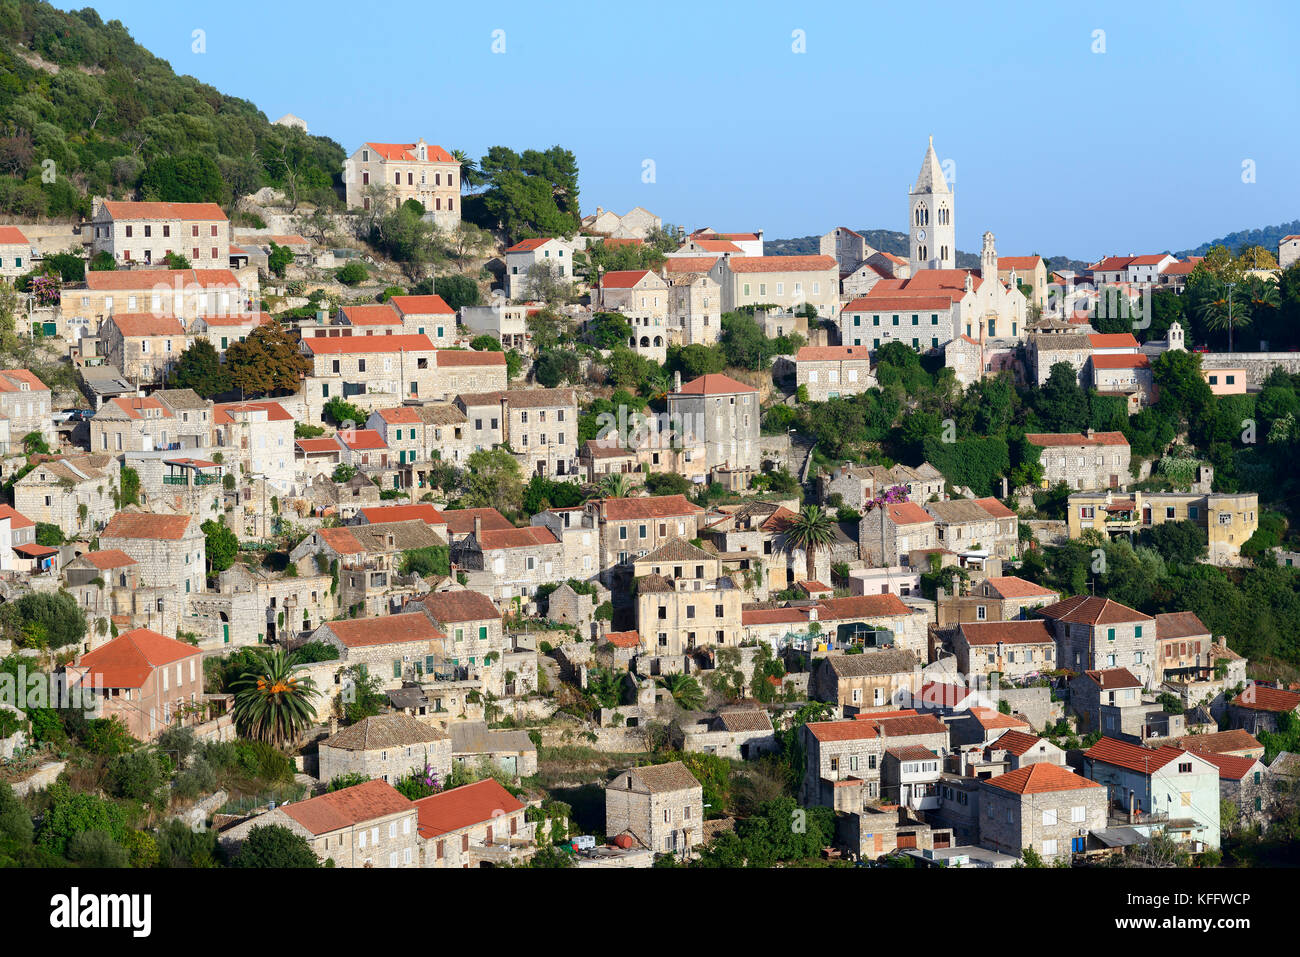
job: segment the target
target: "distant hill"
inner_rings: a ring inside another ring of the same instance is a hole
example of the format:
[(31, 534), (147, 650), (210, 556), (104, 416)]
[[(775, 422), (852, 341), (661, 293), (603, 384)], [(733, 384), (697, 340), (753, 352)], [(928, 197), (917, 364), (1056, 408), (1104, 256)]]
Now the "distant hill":
[[(0, 211), (24, 218), (75, 218), (89, 214), (91, 195), (153, 199), (216, 201), (228, 206), (236, 196), (291, 182), (303, 198), (332, 193), (345, 155), (342, 146), (329, 139), (271, 123), (255, 104), (226, 94), (189, 76), (178, 76), (168, 63), (135, 42), (119, 20), (105, 22), (92, 8), (67, 13), (37, 0), (0, 4)], [(46, 169), (58, 171), (52, 183), (43, 181)]]
[(1259, 245), (1276, 254), (1279, 243), (1284, 236), (1300, 234), (1300, 219), (1287, 223), (1255, 229), (1237, 231), (1220, 238), (1204, 243), (1195, 248), (1172, 253), (1182, 260), (1189, 256), (1203, 256), (1212, 246), (1223, 245), (1235, 254), (1245, 247)]
[[(902, 232), (879, 229), (856, 229), (869, 245), (881, 251), (906, 258), (909, 252), (909, 235)], [(764, 252), (768, 255), (814, 255), (819, 253), (819, 236), (807, 236), (789, 239), (764, 239)], [(956, 251), (956, 267), (961, 268), (979, 268), (979, 255)]]

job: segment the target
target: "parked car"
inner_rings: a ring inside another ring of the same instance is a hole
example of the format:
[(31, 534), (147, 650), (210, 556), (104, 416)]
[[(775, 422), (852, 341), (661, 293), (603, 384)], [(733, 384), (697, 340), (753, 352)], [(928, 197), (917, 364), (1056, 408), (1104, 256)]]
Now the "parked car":
[(63, 424), (78, 419), (77, 410), (70, 409), (57, 411), (53, 413), (52, 418), (54, 424)]
[(88, 409), (78, 409), (73, 411), (74, 418), (79, 421), (88, 421), (95, 415), (94, 410)]

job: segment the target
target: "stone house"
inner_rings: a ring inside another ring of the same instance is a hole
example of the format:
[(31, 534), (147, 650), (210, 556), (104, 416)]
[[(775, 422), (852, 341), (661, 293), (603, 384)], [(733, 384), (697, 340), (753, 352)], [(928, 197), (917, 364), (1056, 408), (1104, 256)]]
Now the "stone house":
[(220, 356), (224, 356), (227, 349), (232, 344), (245, 341), (257, 327), (268, 324), (274, 321), (269, 314), (262, 312), (238, 312), (233, 314), (223, 315), (214, 313), (195, 318), (187, 331), (194, 338), (202, 337), (207, 339)]
[(755, 469), (759, 467), (759, 439), (761, 411), (758, 390), (725, 375), (714, 373), (701, 376), (683, 385), (678, 377), (673, 391), (667, 394), (667, 410), (669, 419), (683, 435), (685, 444), (704, 443), (708, 468)]
[(1105, 736), (1132, 740), (1139, 743), (1146, 738), (1147, 708), (1143, 703), (1143, 683), (1124, 667), (1099, 670), (1086, 670), (1073, 678), (1070, 684), (1070, 707), (1080, 719), (1080, 732), (1100, 730)]
[(991, 576), (970, 585), (968, 594), (949, 594), (941, 589), (936, 602), (937, 625), (941, 628), (948, 628), (963, 622), (1010, 621), (1027, 617), (1026, 612), (1032, 609), (1056, 603), (1061, 599), (1059, 593), (1015, 576)]
[(980, 785), (980, 845), (986, 848), (1019, 857), (1024, 849), (1034, 849), (1046, 864), (1069, 859), (1072, 854), (1086, 849), (1088, 832), (1105, 828), (1107, 824), (1107, 794), (1102, 786), (1053, 763), (1040, 762), (982, 781)]
[(504, 250), (506, 297), (512, 300), (540, 300), (539, 290), (534, 288), (528, 272), (535, 266), (549, 267), (552, 277), (563, 283), (570, 283), (574, 280), (573, 261), (574, 246), (571, 242), (551, 237), (538, 237), (520, 241)]
[(420, 866), (416, 805), (383, 780), (372, 780), (305, 800), (285, 804), (221, 831), (219, 839), (228, 853), (235, 855), (254, 827), (273, 825), (283, 826), (306, 839), (320, 860), (341, 868), (411, 868)]
[(402, 333), (407, 334), (426, 335), (436, 346), (444, 348), (453, 345), (457, 332), (457, 313), (437, 294), (396, 296), (391, 298), (388, 303), (397, 311), (402, 323)]
[(709, 272), (718, 283), (722, 292), (722, 312), (732, 312), (745, 305), (774, 305), (786, 310), (802, 309), (805, 305), (813, 305), (820, 317), (833, 318), (839, 311), (839, 266), (834, 257), (819, 255), (782, 256), (742, 255), (723, 253)]
[(939, 548), (936, 520), (922, 507), (910, 501), (886, 505), (868, 510), (859, 523), (859, 546), (862, 559), (871, 566), (910, 565), (912, 552)]
[(638, 630), (652, 655), (676, 657), (693, 649), (708, 646), (736, 646), (740, 643), (742, 592), (723, 574), (720, 560), (683, 539), (671, 539), (633, 564)]
[(1015, 770), (1041, 762), (1051, 763), (1063, 767), (1066, 763), (1065, 752), (1051, 741), (1017, 730), (1006, 730), (986, 751), (986, 758), (995, 759), (999, 757), (1007, 762), (1007, 770)]
[(1030, 287), (1029, 302), (1041, 310), (1046, 307), (1047, 285), (1047, 272), (1045, 262), (1039, 255), (1029, 256), (1000, 256), (997, 261), (998, 278), (1001, 282), (1015, 286), (1024, 285)]
[[(598, 572), (599, 542), (598, 518), (595, 512), (589, 511), (583, 506), (558, 509), (548, 509), (533, 515), (530, 521), (533, 526), (546, 526), (561, 543), (563, 563), (557, 570), (556, 580), (576, 579), (580, 581), (594, 581)], [(607, 591), (596, 583), (605, 599), (610, 597)]]
[(311, 330), (316, 335), (327, 335), (335, 331), (335, 327), (342, 327), (337, 330), (343, 336), (368, 336), (402, 334), (405, 329), (401, 317), (389, 303), (375, 303), (342, 305), (332, 327), (327, 328), (317, 327)]
[(124, 375), (138, 385), (160, 383), (170, 374), (189, 341), (179, 320), (170, 316), (159, 316), (147, 313), (132, 313), (116, 312), (100, 326), (99, 335), (101, 346), (109, 363), (121, 370)]
[(395, 208), (413, 199), (424, 207), (426, 216), (441, 230), (453, 230), (460, 222), (459, 198), (461, 193), (460, 162), (441, 146), (428, 143), (421, 138), (413, 143), (387, 143), (365, 142), (345, 160), (343, 174), (347, 206), (351, 209), (369, 210), (378, 187)]
[(1262, 731), (1273, 732), (1278, 731), (1278, 717), (1283, 714), (1300, 715), (1300, 693), (1251, 682), (1245, 689), (1230, 702), (1230, 716), (1233, 728), (1242, 728), (1255, 735)]
[(489, 729), (485, 721), (454, 721), (448, 727), (451, 737), (451, 756), (454, 764), (475, 769), (487, 764), (518, 777), (529, 777), (537, 773), (537, 747), (526, 731)]
[(685, 730), (683, 750), (712, 754), (735, 760), (749, 760), (778, 749), (771, 721), (766, 711), (756, 708), (725, 708), (703, 725), (703, 730)]
[(142, 451), (147, 452), (179, 446), (177, 418), (171, 409), (156, 397), (114, 397), (103, 403), (90, 421), (90, 452), (95, 453), (107, 453), (115, 456), (122, 452)]
[(459, 324), (465, 334), (472, 338), (482, 335), (489, 335), (498, 340), (504, 349), (518, 349), (526, 351), (531, 349), (532, 336), (528, 324), (529, 319), (544, 308), (539, 304), (507, 304), (502, 300), (489, 305), (461, 307), (458, 314)]
[(706, 272), (715, 260), (706, 258), (708, 265), (701, 271), (681, 271), (665, 269), (664, 274), (668, 284), (668, 334), (670, 345), (712, 344), (717, 341), (721, 331), (721, 286)]
[(876, 385), (875, 377), (872, 373), (869, 349), (862, 346), (845, 345), (841, 346), (805, 346), (799, 349), (795, 359), (796, 385), (807, 389), (809, 400), (819, 402), (838, 397), (858, 394)]
[(618, 312), (625, 316), (633, 330), (627, 346), (638, 354), (658, 362), (664, 361), (668, 343), (669, 288), (664, 278), (649, 270), (615, 270), (601, 275), (597, 301), (599, 311)]
[(817, 478), (821, 502), (831, 503), (834, 496), (839, 495), (838, 503), (862, 512), (872, 500), (883, 495), (889, 489), (900, 485), (905, 491), (908, 500), (921, 506), (932, 500), (942, 500), (945, 496), (945, 478), (934, 466), (926, 462), (915, 468), (899, 465), (887, 470), (882, 466), (857, 466), (844, 463), (837, 469)]
[(23, 232), (16, 226), (2, 226), (0, 230), (0, 276), (11, 282), (32, 269), (31, 259), (34, 247)]
[(940, 804), (940, 782), (942, 761), (934, 751), (918, 745), (908, 745), (900, 747), (887, 747), (882, 760), (881, 789), (882, 800), (914, 812), (937, 810)]
[[(296, 563), (300, 572), (317, 572), (326, 566), (338, 574), (338, 607), (349, 610), (358, 609), (360, 614), (380, 615), (395, 612), (406, 599), (422, 592), (426, 586), (416, 573), (403, 573), (402, 568), (406, 552), (446, 545), (445, 541), (423, 521), (415, 519), (373, 525), (363, 524), (332, 528), (319, 528), (290, 551), (290, 561)], [(305, 559), (312, 559), (309, 567), (303, 563)]]
[(17, 447), (25, 436), (34, 432), (43, 437), (48, 444), (55, 445), (52, 424), (51, 390), (34, 373), (26, 369), (0, 369), (0, 414), (7, 418), (10, 444)]
[(644, 846), (657, 853), (684, 854), (703, 841), (704, 812), (702, 787), (685, 765), (676, 762), (633, 768), (621, 772), (610, 781), (605, 790), (605, 834), (613, 836), (628, 832)]
[(909, 652), (918, 664), (927, 657), (927, 629), (930, 614), (923, 608), (913, 608), (905, 604), (893, 593), (789, 602), (776, 608), (767, 603), (742, 610), (742, 622), (746, 641), (764, 641), (779, 651), (792, 644), (797, 648), (817, 653), (861, 647), (866, 652), (876, 649), (890, 649)]
[(467, 393), (481, 393), (489, 391), (504, 391), (507, 386), (507, 366), (504, 352), (457, 349), (441, 349), (436, 352), (436, 376), (433, 393), (429, 398), (444, 402), (451, 401), (455, 396)]
[(1220, 842), (1220, 793), (1218, 768), (1199, 754), (1170, 747), (1151, 749), (1104, 736), (1083, 754), (1083, 775), (1105, 786), (1107, 799), (1126, 822), (1162, 827), (1173, 840), (1216, 850)]
[[(415, 408), (424, 427), (423, 433), (426, 450), (423, 459), (429, 462), (463, 463), (476, 448), (470, 436), (467, 417), (461, 409), (452, 403), (428, 403)], [(429, 472), (416, 469), (416, 479), (422, 486), (430, 482)]]
[(332, 575), (315, 567), (295, 577), (276, 574), (260, 568), (254, 569), (238, 562), (218, 575), (218, 592), (190, 599), (190, 617), (187, 622), (187, 629), (200, 631), (200, 623), (208, 629), (200, 640), (205, 650), (213, 646), (220, 649), (272, 640), (285, 643), (307, 638), (318, 625), (334, 617), (338, 610)]
[(934, 519), (938, 547), (978, 559), (981, 552), (991, 555), (1015, 554), (1018, 550), (1015, 514), (995, 499), (991, 500), (1000, 511), (1011, 515), (1009, 520), (1003, 515), (996, 515), (979, 499), (952, 499), (947, 501), (927, 503), (923, 507)]
[(113, 495), (119, 484), (119, 462), (114, 456), (100, 454), (66, 455), (55, 458), (36, 459), (36, 467), (14, 484), (14, 507), (33, 521), (57, 525), (67, 538), (91, 533), (107, 524), (116, 510)]
[(175, 722), (189, 724), (197, 720), (197, 709), (204, 694), (204, 675), (201, 650), (143, 627), (122, 633), (94, 650), (81, 655), (65, 669), (69, 688), (80, 687), (98, 696), (99, 718), (120, 718), (132, 736), (150, 742)]
[(396, 466), (413, 465), (427, 461), (430, 447), (425, 438), (426, 427), (417, 407), (407, 406), (398, 406), (373, 410), (364, 424), (366, 432), (375, 432), (390, 456), (396, 453)]
[(532, 389), (458, 395), (456, 402), (472, 425), (472, 432), (477, 448), (492, 448), (502, 444), (509, 446), (527, 476), (533, 474), (561, 477), (574, 476), (577, 470), (577, 406), (574, 389)]
[(319, 779), (326, 783), (347, 774), (359, 774), (394, 784), (414, 771), (423, 771), (426, 767), (436, 775), (439, 782), (445, 786), (452, 769), (451, 738), (445, 731), (400, 712), (368, 717), (333, 734), (318, 744)]
[(1032, 382), (1040, 389), (1047, 383), (1054, 365), (1063, 362), (1072, 367), (1077, 380), (1081, 380), (1084, 369), (1093, 353), (1089, 336), (1076, 324), (1060, 319), (1043, 320), (1031, 330), (1026, 343), (1026, 354)]
[(800, 732), (805, 753), (805, 772), (799, 797), (800, 804), (806, 806), (827, 806), (839, 811), (860, 811), (865, 804), (876, 802), (880, 796), (880, 764), (884, 751), (884, 744), (874, 725), (867, 721), (843, 721), (811, 722), (804, 725)]
[(480, 519), (475, 531), (457, 541), (451, 548), (451, 563), (468, 576), (467, 587), (488, 595), (492, 600), (504, 602), (518, 601), (531, 608), (531, 597), (541, 585), (555, 582), (565, 566), (564, 546), (549, 528), (537, 525), (499, 530), (483, 530)]
[(1121, 432), (1095, 432), (1090, 429), (1082, 433), (1062, 433), (1056, 434), (1026, 433), (1025, 440), (1042, 449), (1041, 462), (1044, 471), (1043, 488), (1049, 488), (1063, 481), (1070, 489), (1085, 490), (1115, 488), (1130, 481), (1130, 448), (1127, 440)]
[(680, 495), (631, 498), (589, 500), (585, 507), (597, 524), (599, 549), (597, 563), (605, 584), (611, 586), (615, 578), (622, 578), (625, 584), (630, 583), (632, 564), (636, 559), (649, 554), (673, 538), (689, 540), (697, 536), (699, 522), (705, 511)]
[[(1250, 538), (1258, 528), (1258, 495), (1253, 493), (1157, 492), (1133, 491), (1126, 494), (1108, 490), (1103, 492), (1081, 492), (1070, 496), (1067, 505), (1067, 519), (1070, 538), (1078, 538), (1085, 530), (1094, 529), (1108, 536), (1130, 536), (1141, 529), (1166, 522), (1188, 520), (1207, 530), (1208, 562), (1216, 564), (1230, 564), (1238, 561), (1242, 544)], [(1202, 480), (1210, 478), (1202, 468)]]
[(374, 469), (385, 470), (389, 468), (393, 458), (390, 450), (380, 433), (369, 429), (358, 429), (339, 432), (334, 437), (340, 448), (341, 463), (361, 469)]
[(256, 317), (253, 305), (261, 296), (256, 278), (240, 277), (224, 266), (220, 268), (203, 268), (172, 270), (160, 268), (86, 272), (84, 283), (63, 289), (60, 307), (62, 321), (68, 325), (69, 338), (76, 339), (94, 335), (96, 330), (102, 330), (103, 322), (115, 314), (141, 314), (163, 317), (175, 317), (187, 330), (198, 317), (224, 316)]
[(1057, 642), (1057, 666), (1075, 671), (1126, 668), (1149, 688), (1154, 684), (1156, 639), (1154, 618), (1111, 600), (1090, 596), (1074, 596), (1039, 609), (1037, 613), (1047, 620)]
[(595, 237), (612, 238), (646, 239), (654, 232), (662, 228), (662, 219), (642, 207), (637, 206), (622, 216), (598, 206), (594, 214), (583, 217), (581, 221), (583, 235)]
[(449, 664), (455, 668), (468, 668), (471, 674), (479, 670), (490, 673), (493, 677), (491, 684), (500, 686), (493, 693), (504, 694), (504, 677), (501, 661), (502, 655), (508, 650), (500, 611), (486, 595), (474, 591), (461, 590), (431, 593), (409, 603), (406, 609), (423, 611), (446, 635), (445, 654)]
[(321, 687), (326, 697), (320, 706), (327, 707), (329, 694), (344, 691), (343, 670), (359, 665), (362, 671), (381, 680), (380, 689), (400, 688), (404, 681), (437, 671), (443, 663), (446, 635), (424, 615), (406, 613), (378, 617), (324, 622), (312, 635), (311, 640), (329, 643), (340, 652), (336, 667), (332, 662), (334, 688)]
[(1200, 675), (1208, 669), (1212, 672), (1214, 663), (1210, 659), (1210, 651), (1213, 641), (1210, 631), (1193, 611), (1156, 614), (1156, 680), (1159, 684), (1171, 679)]
[(993, 745), (1003, 736), (1013, 731), (1029, 732), (1033, 729), (1028, 722), (1012, 715), (1004, 714), (993, 708), (972, 705), (951, 715), (948, 720), (953, 745), (972, 746), (983, 749)]
[(143, 587), (173, 589), (175, 603), (183, 602), (183, 596), (203, 592), (206, 575), (206, 541), (198, 519), (188, 515), (167, 515), (138, 511), (123, 511), (114, 515), (100, 535), (100, 548), (104, 550), (120, 550), (139, 563), (139, 580)]
[[(66, 588), (86, 613), (89, 625), (100, 618), (111, 618), (115, 615), (131, 615), (134, 609), (131, 595), (139, 589), (138, 563), (123, 551), (88, 551), (63, 565)], [(85, 650), (89, 651), (98, 644), (94, 630), (88, 627)]]
[(265, 476), (273, 485), (287, 491), (292, 484), (296, 473), (294, 450), (294, 419), (279, 402), (267, 400), (217, 404), (212, 411), (214, 447), (223, 451), (223, 463), (246, 473)]
[(308, 423), (321, 424), (321, 409), (333, 398), (341, 398), (367, 409), (392, 405), (405, 399), (438, 398), (437, 350), (427, 335), (397, 335), (332, 337), (304, 337), (301, 341), (302, 351), (311, 364), (311, 369), (304, 381), (302, 391)]
[(1149, 357), (1145, 354), (1103, 355), (1094, 351), (1090, 361), (1092, 373), (1092, 387), (1103, 395), (1124, 396), (1130, 414), (1137, 412), (1144, 406), (1150, 404), (1154, 395), (1154, 381)]
[(1218, 769), (1220, 795), (1222, 800), (1234, 806), (1238, 813), (1238, 826), (1266, 825), (1277, 798), (1269, 767), (1258, 757), (1240, 757), (1200, 750), (1199, 755)]
[(526, 806), (495, 780), (489, 778), (422, 798), (414, 802), (418, 814), (421, 866), (428, 868), (463, 868), (510, 865), (524, 862), (533, 852), (537, 823), (526, 821)]
[(217, 203), (132, 202), (101, 200), (96, 204), (92, 217), (91, 259), (101, 252), (108, 252), (120, 266), (161, 264), (168, 253), (174, 252), (187, 258), (195, 267), (224, 266), (229, 262), (231, 232), (228, 218)]
[(856, 654), (832, 654), (815, 661), (809, 680), (809, 695), (812, 699), (837, 704), (841, 714), (848, 715), (894, 708), (920, 687), (920, 668), (916, 656), (910, 651), (886, 648), (879, 648)]
[(996, 673), (1008, 679), (1024, 679), (1056, 668), (1056, 644), (1052, 633), (1042, 620), (966, 622), (958, 624), (953, 642), (959, 671), (967, 675), (980, 675), (987, 678)]

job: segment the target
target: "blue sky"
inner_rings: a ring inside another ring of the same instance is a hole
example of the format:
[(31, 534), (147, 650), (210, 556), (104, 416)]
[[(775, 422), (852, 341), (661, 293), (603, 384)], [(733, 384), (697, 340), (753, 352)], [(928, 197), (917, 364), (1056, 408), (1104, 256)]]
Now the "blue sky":
[[(906, 192), (916, 176), (929, 133), (942, 160), (955, 163), (957, 247), (977, 252), (983, 230), (994, 230), (1001, 253), (1081, 257), (1186, 248), (1232, 231), (1300, 219), (1300, 5), (1290, 2), (1253, 3), (1248, 12), (1203, 2), (1046, 3), (796, 4), (785, 2), (530, 3), (412, 4), (413, 15), (386, 12), (392, 5), (284, 0), (242, 8), (207, 1), (102, 0), (93, 4), (105, 19), (121, 19), (135, 38), (175, 69), (254, 102), (272, 119), (291, 111), (350, 152), (363, 141), (428, 140), (478, 156), (495, 143), (519, 149), (562, 144), (578, 157), (583, 210), (644, 206), (672, 223), (734, 231), (762, 229), (772, 238), (822, 233), (832, 226), (906, 229)], [(206, 31), (206, 53), (191, 52), (195, 29)], [(504, 30), (505, 54), (492, 53), (494, 30)], [(655, 182), (641, 181), (646, 159), (655, 161)], [(792, 52), (795, 30), (803, 31), (806, 53)], [(1096, 30), (1104, 30), (1105, 53), (1093, 53)], [(1242, 182), (1245, 161), (1254, 161), (1254, 183)]]

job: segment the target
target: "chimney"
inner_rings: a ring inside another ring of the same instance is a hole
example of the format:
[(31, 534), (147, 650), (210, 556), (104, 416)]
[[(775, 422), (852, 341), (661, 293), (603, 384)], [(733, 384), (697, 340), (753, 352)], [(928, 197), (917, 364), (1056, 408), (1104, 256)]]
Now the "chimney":
[(481, 516), (475, 515), (473, 522), (473, 529), (475, 540), (481, 540), (482, 526), (482, 520)]
[(1002, 494), (1001, 497), (1005, 500), (1008, 496), (1008, 483), (1007, 479), (1004, 475), (1001, 480), (1001, 490)]
[(674, 372), (674, 392), (680, 392), (682, 385), (680, 369), (679, 371)]
[(332, 714), (329, 719), (329, 733), (331, 737), (338, 732), (338, 718)]

